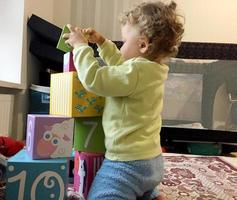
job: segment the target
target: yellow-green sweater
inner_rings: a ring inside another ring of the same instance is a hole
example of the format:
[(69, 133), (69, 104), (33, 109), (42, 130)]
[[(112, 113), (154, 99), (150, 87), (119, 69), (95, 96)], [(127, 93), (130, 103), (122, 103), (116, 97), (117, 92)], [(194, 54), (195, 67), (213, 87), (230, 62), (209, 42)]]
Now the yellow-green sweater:
[(124, 62), (120, 52), (111, 41), (106, 40), (98, 50), (100, 56), (108, 66), (100, 67), (97, 59), (93, 57), (93, 50), (86, 44), (76, 47), (73, 51), (74, 57), (74, 61), (80, 81), (87, 90), (98, 95), (106, 97), (105, 107), (102, 120), (105, 137), (106, 152), (105, 157), (111, 160), (125, 161), (147, 159), (157, 156), (161, 153), (160, 139), (161, 119), (161, 114), (163, 105), (164, 83), (167, 77), (168, 71), (168, 66), (159, 64), (140, 57), (130, 59)]

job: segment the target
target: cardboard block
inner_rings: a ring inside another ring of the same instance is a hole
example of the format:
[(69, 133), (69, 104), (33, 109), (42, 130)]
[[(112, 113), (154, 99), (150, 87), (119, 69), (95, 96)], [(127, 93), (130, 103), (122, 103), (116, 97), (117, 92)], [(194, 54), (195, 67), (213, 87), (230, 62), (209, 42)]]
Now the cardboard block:
[(51, 74), (50, 94), (50, 115), (61, 115), (71, 117), (88, 117), (101, 116), (103, 112), (104, 104), (105, 99), (92, 93), (87, 91), (82, 85), (77, 76), (77, 72), (66, 72), (62, 73)]
[(76, 71), (76, 69), (74, 65), (73, 57), (73, 53), (71, 52), (67, 52), (69, 53), (65, 53), (64, 56), (64, 62), (63, 60), (64, 64), (64, 72)]
[(72, 152), (72, 146), (74, 127), (74, 119), (67, 117), (56, 116), (48, 115), (36, 115), (30, 114), (28, 115), (27, 126), (26, 150), (30, 157), (30, 158), (35, 159), (55, 158), (64, 157), (70, 157)]
[(89, 118), (75, 118), (74, 140), (74, 149), (78, 151), (88, 152), (95, 153), (104, 153), (105, 151), (104, 138), (104, 133), (102, 125), (102, 117), (91, 117)]
[(76, 191), (86, 199), (93, 180), (102, 163), (104, 159), (104, 154), (98, 154), (92, 153), (80, 152), (76, 151), (75, 154), (75, 162), (74, 171), (75, 169), (74, 178), (74, 190)]
[(63, 28), (62, 32), (61, 33), (59, 40), (57, 44), (57, 47), (56, 48), (61, 50), (65, 52), (69, 52), (72, 51), (72, 47), (69, 45), (65, 43), (65, 39), (63, 38), (63, 34), (67, 33), (71, 33), (70, 32), (69, 28), (65, 25)]
[(6, 199), (11, 200), (16, 199), (20, 200), (27, 199), (59, 199), (61, 200), (66, 199), (66, 195), (68, 172), (68, 163), (66, 158), (57, 159), (37, 160), (32, 160), (28, 155), (25, 150), (22, 150), (8, 160), (7, 169), (6, 197)]

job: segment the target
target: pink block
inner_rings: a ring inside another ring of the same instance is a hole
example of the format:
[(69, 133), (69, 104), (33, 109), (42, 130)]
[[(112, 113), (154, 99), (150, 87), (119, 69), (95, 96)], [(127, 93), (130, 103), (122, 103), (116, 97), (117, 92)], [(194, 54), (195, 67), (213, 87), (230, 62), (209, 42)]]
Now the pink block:
[(104, 159), (104, 154), (98, 154), (92, 153), (80, 152), (76, 151), (75, 153), (74, 168), (74, 190), (76, 191), (86, 199), (91, 185), (94, 178), (102, 163)]
[(73, 53), (71, 52), (67, 52), (69, 53), (65, 53), (64, 56), (64, 61), (63, 59), (64, 67), (64, 72), (76, 71), (76, 69), (74, 65), (73, 57)]
[(67, 157), (71, 157), (72, 151), (73, 134), (74, 128), (74, 119), (69, 117), (56, 116), (50, 115), (36, 115), (30, 114), (28, 115), (27, 126), (26, 151), (32, 159), (41, 159), (52, 158)]

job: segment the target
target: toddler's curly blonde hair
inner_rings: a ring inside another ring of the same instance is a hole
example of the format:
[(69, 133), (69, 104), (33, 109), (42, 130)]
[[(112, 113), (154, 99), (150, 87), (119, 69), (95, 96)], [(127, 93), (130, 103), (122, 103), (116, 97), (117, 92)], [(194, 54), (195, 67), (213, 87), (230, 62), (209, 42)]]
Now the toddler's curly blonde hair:
[(135, 26), (138, 30), (140, 35), (147, 37), (149, 42), (148, 51), (146, 57), (151, 60), (154, 60), (158, 58), (162, 58), (161, 59), (174, 56), (177, 54), (179, 45), (180, 45), (184, 30), (183, 24), (180, 19), (184, 18), (176, 12), (176, 8), (177, 4), (173, 1), (172, 1), (167, 5), (162, 2), (158, 1), (159, 2), (144, 2), (138, 5), (132, 9), (126, 12), (121, 16), (120, 21), (122, 25), (129, 23)]

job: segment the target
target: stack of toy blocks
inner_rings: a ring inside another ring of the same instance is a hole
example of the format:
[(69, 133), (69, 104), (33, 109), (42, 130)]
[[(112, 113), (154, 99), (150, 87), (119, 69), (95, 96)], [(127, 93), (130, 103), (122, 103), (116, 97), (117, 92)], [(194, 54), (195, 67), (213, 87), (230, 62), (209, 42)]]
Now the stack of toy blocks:
[(6, 196), (8, 200), (15, 199), (65, 199), (67, 194), (68, 178), (69, 175), (68, 166), (69, 159), (72, 154), (72, 149), (74, 125), (74, 118), (50, 115), (36, 115), (32, 114), (28, 115), (27, 124), (27, 128), (26, 149), (22, 150), (8, 160), (7, 169), (7, 189)]
[[(70, 115), (59, 112), (59, 115), (36, 115), (34, 114), (28, 115), (27, 124), (26, 144), (26, 148), (22, 150), (8, 160), (7, 165), (7, 171), (6, 199), (9, 200), (16, 199), (20, 200), (29, 199), (57, 199), (62, 200), (67, 198), (67, 190), (68, 184), (72, 178), (73, 167), (69, 170), (69, 165), (74, 158), (73, 151), (74, 119)], [(57, 104), (57, 101), (53, 100), (52, 105)]]
[[(74, 149), (75, 153), (74, 160), (74, 191), (77, 192), (86, 199), (93, 179), (101, 164), (104, 158), (105, 147), (104, 146), (104, 134), (102, 126), (102, 116), (104, 105), (104, 98), (96, 95), (85, 90), (78, 78), (78, 75), (74, 65), (71, 48), (66, 45), (64, 39), (60, 38), (57, 47), (58, 48), (65, 52), (64, 59), (64, 73), (51, 74), (50, 93), (50, 115), (61, 115), (74, 118), (75, 123), (74, 130)], [(64, 26), (61, 36), (68, 30)]]

